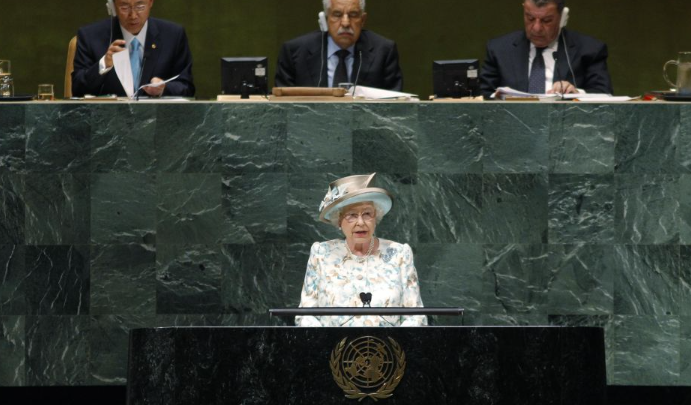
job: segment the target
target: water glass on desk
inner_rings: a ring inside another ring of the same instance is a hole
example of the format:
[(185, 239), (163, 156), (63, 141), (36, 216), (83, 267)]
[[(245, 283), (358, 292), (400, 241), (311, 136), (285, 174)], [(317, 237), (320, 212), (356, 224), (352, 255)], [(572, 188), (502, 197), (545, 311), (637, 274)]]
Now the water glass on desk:
[(13, 79), (11, 75), (11, 64), (9, 60), (0, 60), (0, 97), (14, 97), (14, 92)]
[(53, 101), (54, 99), (54, 88), (53, 84), (39, 84), (38, 87), (37, 100), (42, 101)]
[[(691, 52), (679, 52), (678, 56), (678, 60), (671, 60), (666, 63), (663, 68), (663, 76), (670, 86), (674, 87), (676, 90), (678, 95), (687, 96), (691, 95)], [(670, 80), (667, 74), (667, 67), (670, 65), (677, 65), (677, 74), (675, 83)]]

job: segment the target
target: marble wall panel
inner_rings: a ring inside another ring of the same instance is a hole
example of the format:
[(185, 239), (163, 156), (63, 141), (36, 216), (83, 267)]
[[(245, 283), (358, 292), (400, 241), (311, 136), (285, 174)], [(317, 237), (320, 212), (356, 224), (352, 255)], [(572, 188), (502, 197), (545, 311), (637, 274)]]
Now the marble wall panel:
[(23, 244), (25, 237), (25, 205), (23, 199), (25, 192), (25, 180), (23, 175), (3, 173), (0, 176), (0, 219), (0, 244)]
[(354, 104), (352, 114), (352, 172), (357, 173), (375, 172), (402, 173), (417, 173), (418, 149), (417, 134), (419, 130), (417, 115), (418, 108), (416, 104), (374, 103), (372, 104)]
[(91, 207), (91, 243), (99, 244), (156, 243), (156, 206), (157, 200), (155, 175), (128, 173), (110, 173), (108, 174), (94, 174), (90, 175)]
[(577, 173), (582, 174), (611, 173), (614, 168), (615, 133), (615, 109), (612, 104), (555, 104), (549, 111), (549, 173)]
[(162, 104), (157, 106), (155, 132), (154, 139), (158, 171), (166, 173), (219, 173), (223, 166), (223, 140), (225, 133), (222, 128), (222, 105), (188, 104)]
[(90, 223), (90, 185), (89, 174), (30, 174), (26, 176), (23, 200), (25, 204), (25, 243), (32, 245), (56, 245), (85, 244), (89, 243)]
[(676, 141), (676, 163), (682, 173), (691, 173), (691, 104), (683, 104), (679, 106), (680, 110), (680, 129), (678, 133), (678, 138)]
[(547, 229), (548, 207), (547, 203), (548, 187), (547, 175), (539, 174), (485, 174), (483, 178), (482, 225), (484, 232), (484, 242), (489, 243), (547, 243)]
[(319, 208), (322, 201), (327, 192), (329, 185), (333, 180), (352, 174), (353, 173), (341, 173), (326, 172), (322, 173), (310, 173), (288, 174), (288, 181), (289, 187), (288, 191), (287, 226), (288, 240), (292, 243), (309, 243), (342, 237), (342, 233), (332, 225), (319, 222)]
[(639, 385), (644, 386), (667, 385), (674, 385), (678, 382), (680, 371), (679, 345), (680, 321), (678, 317), (672, 316), (636, 316), (616, 315), (612, 327), (614, 334), (613, 363), (614, 376), (612, 380), (608, 380), (608, 384), (615, 385)]
[(421, 104), (418, 108), (419, 123), (418, 142), (418, 173), (481, 173), (484, 142), (482, 130), (482, 106), (478, 104), (442, 104), (438, 105), (428, 104)]
[(72, 386), (87, 385), (89, 381), (88, 372), (90, 321), (88, 316), (82, 315), (78, 316), (26, 316), (26, 385), (33, 386), (52, 386), (57, 385)]
[(223, 164), (225, 173), (272, 172), (285, 172), (287, 164), (287, 152), (286, 148), (288, 123), (286, 118), (290, 107), (282, 104), (242, 104), (230, 104), (223, 107), (222, 123), (225, 130), (223, 141)]
[(157, 167), (154, 139), (157, 121), (156, 117), (157, 106), (150, 104), (137, 104), (102, 103), (91, 106), (91, 157), (90, 168), (92, 173), (151, 173), (156, 171)]
[(178, 245), (158, 244), (156, 248), (157, 281), (156, 288), (156, 314), (217, 314), (222, 313), (222, 305), (221, 286), (224, 257), (220, 245)]
[(619, 105), (616, 111), (616, 130), (615, 167), (616, 173), (641, 174), (677, 173), (682, 167), (677, 160), (677, 151), (679, 139), (680, 123), (679, 105), (653, 105), (633, 104), (631, 105)]
[(679, 228), (682, 221), (680, 217), (679, 182), (679, 175), (616, 175), (615, 208), (615, 242), (633, 244), (670, 244), (679, 243)]
[(679, 200), (678, 215), (675, 216), (679, 229), (681, 243), (686, 244), (691, 244), (691, 175), (680, 175), (679, 184)]
[(614, 285), (614, 314), (621, 315), (679, 315), (680, 309), (681, 288), (680, 283), (680, 253), (678, 245), (615, 245), (615, 265), (616, 271)]
[[(389, 191), (393, 196), (393, 205), (391, 209), (376, 227), (375, 234), (380, 237), (399, 242), (412, 244), (418, 241), (420, 231), (418, 222), (416, 219), (420, 212), (417, 198), (418, 194), (419, 179), (417, 175), (403, 174), (378, 173), (375, 179), (375, 187), (381, 187)], [(343, 234), (340, 231), (338, 237), (343, 238)]]
[(614, 243), (614, 188), (615, 184), (613, 175), (582, 175), (554, 174), (549, 176), (549, 242), (553, 244), (565, 243), (569, 244), (578, 243)]
[(50, 246), (27, 246), (25, 256), (26, 279), (25, 284), (26, 308), (27, 314), (38, 315), (81, 315), (89, 313), (90, 305), (90, 247), (86, 245), (52, 245)]
[(0, 316), (0, 360), (0, 387), (17, 386), (24, 386), (26, 381), (25, 330), (25, 316)]
[(687, 316), (682, 316), (680, 319), (680, 341), (679, 356), (680, 362), (679, 364), (680, 368), (678, 384), (676, 385), (688, 386), (691, 381), (691, 317)]
[(549, 313), (571, 315), (579, 314), (588, 315), (605, 315), (613, 313), (614, 277), (616, 273), (614, 250), (611, 245), (573, 244), (575, 245), (549, 245), (549, 267), (552, 274), (547, 287)]
[(303, 244), (263, 243), (251, 245), (224, 245), (224, 255), (227, 259), (224, 264), (223, 275), (223, 301), (225, 313), (243, 315), (250, 313), (258, 315), (265, 315), (270, 308), (293, 306), (299, 304), (301, 290), (305, 272), (306, 260), (301, 265), (289, 266), (288, 251), (293, 255), (304, 251), (307, 246)]
[(25, 106), (16, 104), (3, 106), (3, 110), (0, 114), (0, 128), (2, 128), (2, 136), (0, 136), (0, 174), (25, 171), (26, 138), (25, 121), (25, 116), (26, 110)]
[(326, 103), (315, 103), (313, 104), (295, 104), (289, 107), (287, 114), (287, 135), (288, 171), (292, 173), (314, 172), (318, 173), (331, 172), (340, 172), (351, 173), (353, 168), (353, 139), (351, 127), (352, 117), (352, 107), (343, 105)]
[(25, 267), (25, 245), (0, 245), (0, 315), (22, 315), (26, 314), (26, 296), (25, 292), (27, 279)]
[(100, 315), (90, 317), (90, 328), (88, 336), (88, 344), (90, 355), (88, 359), (88, 384), (101, 386), (116, 385), (125, 385), (127, 381), (127, 371), (130, 329), (137, 328), (150, 327), (156, 323), (154, 316), (126, 315)]
[(91, 108), (86, 104), (53, 104), (47, 105), (27, 104), (26, 109), (25, 125), (26, 129), (26, 169), (33, 173), (86, 173), (90, 172), (91, 130), (90, 122)]
[(531, 105), (519, 103), (502, 103), (489, 105), (484, 108), (483, 119), (484, 151), (482, 160), (484, 173), (546, 173), (549, 163), (549, 111), (551, 107), (547, 105)]
[(483, 314), (512, 315), (546, 315), (541, 318), (545, 323), (548, 310), (549, 298), (548, 289), (552, 276), (549, 265), (549, 253), (548, 246), (543, 244), (496, 244), (484, 246), (484, 258), (482, 274), (483, 283), (482, 290), (482, 302)]
[[(414, 260), (420, 282), (421, 294), (425, 306), (432, 307), (459, 307), (464, 308), (466, 317), (481, 313), (483, 309), (483, 274), (484, 252), (481, 245), (473, 244), (427, 243), (420, 243), (413, 246), (415, 256)], [(462, 317), (440, 317), (434, 320), (435, 324), (448, 325), (461, 325)]]
[[(480, 243), (484, 240), (483, 229), (483, 175), (471, 174), (419, 174), (416, 188), (418, 241), (425, 243)], [(414, 215), (411, 211), (410, 216)]]
[(243, 175), (228, 175), (223, 177), (222, 203), (225, 225), (222, 235), (222, 242), (232, 244), (248, 244), (270, 242), (287, 242), (287, 206), (288, 176), (283, 173), (248, 173)]
[(691, 316), (691, 245), (680, 245), (680, 259), (679, 263), (680, 273), (680, 315), (685, 316)]
[(168, 244), (199, 244), (218, 243), (223, 239), (224, 225), (221, 204), (222, 179), (220, 174), (160, 174), (157, 178), (157, 185), (156, 189), (158, 198), (157, 211), (156, 242)]
[(156, 248), (152, 245), (129, 244), (127, 245), (92, 245), (91, 249), (90, 274), (90, 315), (96, 315), (123, 314), (156, 315)]

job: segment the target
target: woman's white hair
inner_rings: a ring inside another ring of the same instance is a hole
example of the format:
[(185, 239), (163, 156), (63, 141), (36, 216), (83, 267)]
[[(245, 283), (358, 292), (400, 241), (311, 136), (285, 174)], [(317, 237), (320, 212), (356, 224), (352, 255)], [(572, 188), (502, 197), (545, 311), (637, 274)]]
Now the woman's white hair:
[[(323, 2), (323, 6), (325, 14), (326, 13), (328, 13), (328, 9), (330, 8), (332, 0), (322, 0)], [(359, 0), (360, 6), (361, 11), (364, 12), (365, 10), (366, 4), (366, 0)]]
[(367, 203), (374, 205), (375, 209), (376, 223), (379, 224), (384, 215), (385, 210), (378, 203), (370, 201), (365, 201), (365, 202), (347, 205), (339, 209), (335, 212), (330, 215), (330, 221), (336, 228), (340, 228), (340, 224), (346, 211), (353, 205)]

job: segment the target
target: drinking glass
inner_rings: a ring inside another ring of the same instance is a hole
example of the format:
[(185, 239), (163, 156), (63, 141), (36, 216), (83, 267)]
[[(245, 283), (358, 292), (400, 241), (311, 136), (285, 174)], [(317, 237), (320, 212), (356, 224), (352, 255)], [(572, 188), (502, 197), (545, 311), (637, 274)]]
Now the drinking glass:
[(11, 62), (8, 60), (0, 60), (0, 97), (14, 97), (14, 92), (13, 79), (11, 73)]
[(42, 101), (50, 101), (54, 100), (54, 88), (53, 84), (39, 84), (38, 87), (37, 100)]

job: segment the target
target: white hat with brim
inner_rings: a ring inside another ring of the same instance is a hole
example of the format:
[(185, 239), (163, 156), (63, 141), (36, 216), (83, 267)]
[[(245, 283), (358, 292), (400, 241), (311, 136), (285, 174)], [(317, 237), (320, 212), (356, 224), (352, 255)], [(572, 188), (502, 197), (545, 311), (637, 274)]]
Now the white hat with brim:
[(393, 201), (393, 196), (385, 189), (373, 187), (367, 187), (372, 183), (376, 173), (368, 175), (358, 175), (350, 176), (336, 180), (330, 184), (326, 195), (320, 206), (320, 214), (319, 219), (323, 222), (331, 224), (332, 215), (339, 212), (343, 208), (349, 205), (366, 202), (372, 202), (378, 210), (382, 210), (382, 216), (388, 213), (392, 207)]

